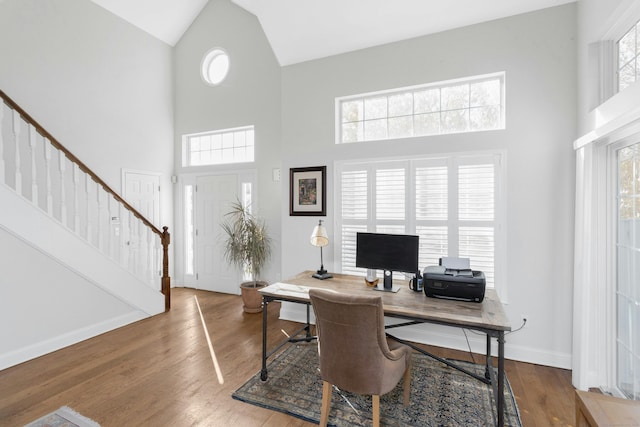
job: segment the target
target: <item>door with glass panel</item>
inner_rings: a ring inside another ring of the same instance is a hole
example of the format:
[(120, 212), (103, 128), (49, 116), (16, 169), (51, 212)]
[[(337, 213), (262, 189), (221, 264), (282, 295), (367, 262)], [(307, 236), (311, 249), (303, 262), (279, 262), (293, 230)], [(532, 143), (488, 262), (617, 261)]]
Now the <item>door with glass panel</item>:
[(616, 309), (617, 313), (616, 354), (617, 358), (616, 381), (617, 389), (628, 398), (640, 401), (640, 222), (640, 143), (636, 143), (617, 150), (617, 236), (616, 240), (617, 258), (617, 264)]

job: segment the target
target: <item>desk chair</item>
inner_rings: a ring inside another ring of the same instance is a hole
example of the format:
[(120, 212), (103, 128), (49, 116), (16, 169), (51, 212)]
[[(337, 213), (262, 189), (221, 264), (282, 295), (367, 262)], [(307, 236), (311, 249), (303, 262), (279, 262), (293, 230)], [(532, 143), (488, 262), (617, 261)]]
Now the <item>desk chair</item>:
[(309, 293), (316, 319), (320, 365), (320, 374), (323, 381), (323, 393), (320, 426), (327, 426), (332, 393), (332, 385), (349, 392), (366, 395), (372, 395), (373, 409), (373, 425), (377, 427), (380, 423), (380, 396), (393, 390), (404, 375), (404, 406), (409, 405), (410, 385), (411, 349), (407, 346), (387, 339), (385, 335), (383, 306), (380, 295), (361, 296), (316, 289), (311, 289)]

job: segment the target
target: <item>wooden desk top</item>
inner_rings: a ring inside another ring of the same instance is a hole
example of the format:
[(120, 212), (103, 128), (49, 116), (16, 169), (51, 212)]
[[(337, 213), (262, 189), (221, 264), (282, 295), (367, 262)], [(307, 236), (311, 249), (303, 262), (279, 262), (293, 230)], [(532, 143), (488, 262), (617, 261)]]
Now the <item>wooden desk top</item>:
[[(462, 327), (485, 329), (497, 331), (510, 331), (511, 327), (495, 290), (487, 288), (483, 302), (479, 303), (440, 299), (427, 297), (424, 292), (416, 292), (409, 289), (407, 281), (394, 279), (394, 284), (401, 287), (397, 293), (377, 291), (367, 286), (363, 277), (339, 274), (333, 274), (333, 279), (319, 280), (312, 277), (313, 271), (305, 271), (282, 283), (312, 288), (326, 289), (354, 294), (370, 294), (374, 292), (382, 297), (386, 315), (427, 321)], [(309, 302), (308, 294), (301, 293), (297, 295), (287, 295), (284, 299), (292, 301)], [(276, 298), (281, 295), (267, 291), (261, 293), (268, 296)]]

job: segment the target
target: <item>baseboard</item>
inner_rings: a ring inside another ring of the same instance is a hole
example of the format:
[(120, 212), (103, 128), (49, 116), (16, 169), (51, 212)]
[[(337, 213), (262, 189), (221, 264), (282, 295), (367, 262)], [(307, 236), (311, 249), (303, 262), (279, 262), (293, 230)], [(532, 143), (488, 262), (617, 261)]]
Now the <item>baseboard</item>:
[[(479, 354), (486, 354), (486, 336), (478, 332), (469, 330), (463, 330), (459, 328), (428, 324), (423, 324), (395, 329), (389, 332), (399, 338), (414, 342), (463, 351), (469, 351), (470, 346), (472, 352)], [(505, 350), (505, 358), (518, 361), (565, 369), (572, 369), (572, 358), (570, 354), (548, 351), (543, 351), (533, 347), (509, 344), (507, 335)], [(280, 319), (303, 323), (306, 322), (306, 310), (304, 305), (283, 302), (280, 311)], [(387, 318), (387, 324), (399, 323), (403, 320)], [(497, 345), (493, 339), (492, 354), (497, 357)], [(311, 317), (313, 323), (313, 311)]]
[(0, 370), (16, 365), (88, 339), (143, 319), (149, 316), (141, 311), (134, 311), (99, 323), (78, 329), (16, 350), (0, 355)]

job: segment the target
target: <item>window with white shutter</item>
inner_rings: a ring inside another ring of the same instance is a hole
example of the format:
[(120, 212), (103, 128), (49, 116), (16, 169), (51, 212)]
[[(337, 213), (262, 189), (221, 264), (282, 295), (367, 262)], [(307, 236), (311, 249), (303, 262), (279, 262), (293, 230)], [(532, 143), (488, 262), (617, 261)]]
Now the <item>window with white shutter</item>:
[(355, 268), (356, 233), (364, 231), (397, 234), (415, 234), (420, 237), (419, 264), (421, 269), (428, 265), (437, 265), (440, 257), (447, 256), (470, 258), (472, 269), (485, 272), (488, 286), (493, 287), (500, 281), (499, 267), (504, 264), (497, 251), (502, 233), (500, 219), (505, 217), (500, 211), (502, 205), (499, 200), (502, 153), (492, 153), (479, 155), (462, 155), (445, 157), (382, 161), (339, 162), (336, 166), (338, 192), (336, 253), (343, 273), (365, 275), (367, 270)]

